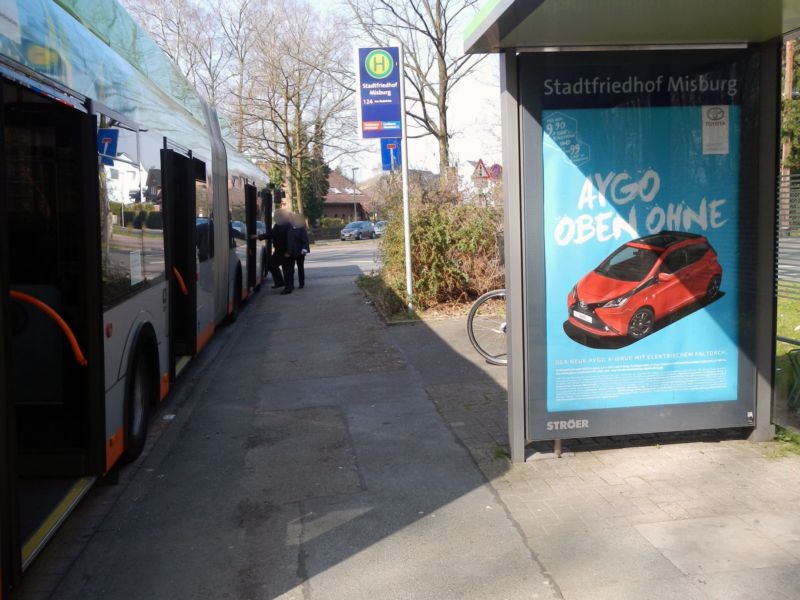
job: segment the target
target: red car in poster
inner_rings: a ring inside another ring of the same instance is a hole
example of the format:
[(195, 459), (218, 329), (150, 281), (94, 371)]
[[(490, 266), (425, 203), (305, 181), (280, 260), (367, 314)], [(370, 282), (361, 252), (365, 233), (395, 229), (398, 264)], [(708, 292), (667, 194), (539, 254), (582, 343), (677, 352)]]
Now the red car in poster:
[(704, 236), (674, 231), (664, 231), (633, 240), (619, 247), (595, 269), (580, 280), (568, 294), (569, 323), (585, 332), (601, 337), (627, 337), (633, 340), (641, 339), (654, 331), (657, 322), (696, 302), (710, 303), (719, 295), (722, 272), (716, 253)]

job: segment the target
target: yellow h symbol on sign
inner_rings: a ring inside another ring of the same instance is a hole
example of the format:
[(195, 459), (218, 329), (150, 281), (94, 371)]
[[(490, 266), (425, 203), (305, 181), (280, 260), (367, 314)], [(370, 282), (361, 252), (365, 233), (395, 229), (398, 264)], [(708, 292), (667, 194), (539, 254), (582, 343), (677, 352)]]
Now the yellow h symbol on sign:
[(385, 78), (391, 74), (394, 68), (394, 61), (392, 57), (386, 50), (380, 49), (371, 51), (367, 56), (365, 62), (365, 67), (368, 74), (372, 77), (377, 79), (381, 79)]

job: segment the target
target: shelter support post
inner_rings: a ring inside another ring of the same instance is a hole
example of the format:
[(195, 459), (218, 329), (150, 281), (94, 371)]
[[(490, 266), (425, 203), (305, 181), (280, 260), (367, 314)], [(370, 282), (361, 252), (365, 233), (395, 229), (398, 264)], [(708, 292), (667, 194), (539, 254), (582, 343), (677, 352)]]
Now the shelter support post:
[(512, 463), (525, 462), (526, 428), (525, 402), (524, 319), (524, 288), (522, 259), (523, 255), (521, 188), (521, 155), (519, 139), (520, 131), (517, 54), (514, 50), (499, 53), (501, 82), (501, 106), (503, 145), (504, 228), (506, 299), (507, 303), (508, 359), (508, 408), (510, 453)]
[(756, 331), (761, 332), (770, 331), (771, 335), (757, 335), (755, 361), (756, 367), (756, 382), (755, 425), (748, 439), (754, 442), (773, 440), (775, 427), (772, 422), (772, 402), (774, 375), (775, 337), (775, 289), (776, 255), (775, 251), (776, 235), (776, 214), (777, 190), (776, 175), (779, 171), (778, 156), (778, 146), (780, 142), (780, 100), (779, 95), (781, 60), (781, 40), (777, 39), (760, 45), (760, 77), (759, 86), (761, 96), (759, 106), (759, 188), (758, 192), (759, 210), (758, 234), (759, 244), (756, 305)]

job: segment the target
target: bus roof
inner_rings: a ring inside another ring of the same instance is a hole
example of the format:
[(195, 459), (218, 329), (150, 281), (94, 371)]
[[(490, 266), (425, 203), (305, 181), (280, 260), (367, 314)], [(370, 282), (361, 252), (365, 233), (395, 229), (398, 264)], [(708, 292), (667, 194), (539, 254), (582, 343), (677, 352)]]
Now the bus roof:
[[(19, 64), (109, 108), (145, 128), (151, 129), (211, 160), (211, 146), (203, 109), (203, 100), (174, 64), (149, 36), (138, 26), (116, 0), (9, 0), (2, 5), (2, 25), (0, 29), (0, 54)], [(247, 159), (235, 153), (229, 144), (228, 155), (252, 178), (266, 180), (266, 175)]]

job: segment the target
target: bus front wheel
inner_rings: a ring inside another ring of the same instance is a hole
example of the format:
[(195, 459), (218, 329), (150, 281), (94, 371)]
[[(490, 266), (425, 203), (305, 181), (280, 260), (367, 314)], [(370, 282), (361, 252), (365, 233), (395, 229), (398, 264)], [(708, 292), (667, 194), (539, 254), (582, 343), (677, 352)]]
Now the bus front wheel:
[(124, 414), (124, 449), (121, 459), (124, 463), (132, 462), (141, 454), (146, 441), (150, 407), (153, 402), (153, 391), (152, 376), (146, 350), (140, 344), (128, 373)]

